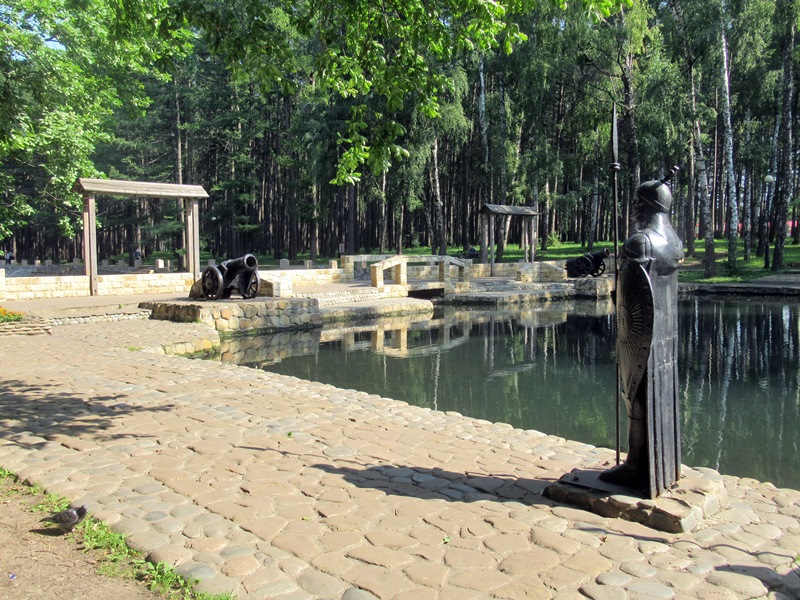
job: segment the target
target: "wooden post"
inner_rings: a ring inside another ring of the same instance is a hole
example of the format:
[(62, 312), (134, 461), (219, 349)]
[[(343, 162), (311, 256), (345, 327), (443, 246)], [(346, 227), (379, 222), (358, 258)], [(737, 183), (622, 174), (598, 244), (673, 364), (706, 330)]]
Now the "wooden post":
[(492, 213), (489, 218), (489, 241), (490, 263), (490, 275), (493, 277), (495, 274), (495, 215)]
[(480, 214), (479, 218), (481, 242), (480, 259), (480, 263), (486, 263), (488, 259), (488, 214)]
[(84, 251), (85, 273), (89, 278), (90, 288), (89, 290), (92, 297), (98, 295), (97, 245), (96, 238), (96, 222), (95, 195), (87, 192), (84, 196), (83, 220), (84, 232)]
[(183, 199), (186, 213), (185, 223), (186, 235), (186, 246), (187, 271), (191, 273), (195, 280), (199, 278), (200, 274), (199, 233), (199, 201), (195, 197), (188, 200)]

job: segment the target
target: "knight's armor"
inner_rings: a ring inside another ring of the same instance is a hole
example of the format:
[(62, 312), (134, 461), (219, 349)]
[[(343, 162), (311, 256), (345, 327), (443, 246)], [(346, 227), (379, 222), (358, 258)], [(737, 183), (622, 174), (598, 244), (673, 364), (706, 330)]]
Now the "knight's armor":
[(680, 434), (678, 413), (677, 348), (677, 270), (683, 259), (682, 244), (669, 222), (667, 214), (672, 200), (671, 190), (665, 180), (644, 182), (637, 190), (635, 210), (642, 227), (627, 239), (623, 246), (617, 290), (617, 348), (622, 390), (628, 417), (628, 452), (625, 462), (600, 474), (603, 480), (646, 491), (655, 498), (680, 477)]

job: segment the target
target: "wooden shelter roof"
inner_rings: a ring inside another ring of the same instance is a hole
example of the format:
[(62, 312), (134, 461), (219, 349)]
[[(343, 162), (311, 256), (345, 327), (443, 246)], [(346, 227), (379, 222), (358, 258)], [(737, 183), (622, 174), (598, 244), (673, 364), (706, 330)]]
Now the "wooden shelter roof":
[(207, 198), (208, 194), (201, 185), (186, 185), (162, 183), (153, 183), (133, 181), (84, 178), (78, 178), (73, 187), (73, 192), (129, 196), (137, 196), (155, 198)]
[(480, 211), (482, 214), (489, 213), (500, 215), (523, 216), (537, 216), (539, 213), (535, 211), (533, 207), (505, 205), (484, 204)]

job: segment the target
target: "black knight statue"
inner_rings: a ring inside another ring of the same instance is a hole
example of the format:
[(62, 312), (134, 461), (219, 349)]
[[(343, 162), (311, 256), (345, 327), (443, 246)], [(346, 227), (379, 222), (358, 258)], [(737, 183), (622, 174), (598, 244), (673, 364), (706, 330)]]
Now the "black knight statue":
[(640, 490), (654, 499), (680, 478), (681, 456), (677, 369), (678, 332), (677, 319), (677, 270), (684, 257), (682, 244), (667, 218), (673, 196), (668, 182), (674, 171), (662, 180), (648, 181), (639, 186), (633, 206), (639, 229), (624, 242), (616, 293), (617, 309), (617, 349), (622, 391), (627, 412), (628, 428), (628, 454), (624, 462), (600, 474), (600, 480)]

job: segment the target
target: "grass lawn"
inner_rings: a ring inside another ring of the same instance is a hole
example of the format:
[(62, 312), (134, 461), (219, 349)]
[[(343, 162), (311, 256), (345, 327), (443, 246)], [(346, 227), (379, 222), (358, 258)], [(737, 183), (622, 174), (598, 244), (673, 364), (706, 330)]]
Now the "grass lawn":
[[(743, 251), (743, 240), (740, 240), (740, 255), (735, 271), (731, 272), (727, 262), (727, 240), (719, 239), (715, 241), (716, 270), (718, 274), (712, 279), (703, 279), (704, 269), (703, 262), (705, 253), (702, 240), (697, 240), (695, 256), (687, 256), (684, 264), (679, 273), (679, 280), (685, 282), (694, 282), (701, 281), (709, 283), (738, 282), (748, 281), (772, 274), (772, 270), (763, 269), (764, 257), (754, 257), (745, 263), (741, 258)], [(536, 248), (536, 260), (564, 260), (585, 254), (587, 250), (578, 243), (562, 242), (556, 245), (552, 245), (545, 251)], [(785, 269), (800, 269), (800, 245), (795, 245), (788, 242), (784, 250)], [(501, 262), (516, 262), (522, 259), (522, 250), (519, 245), (509, 245)], [(260, 268), (276, 268), (280, 262), (271, 255), (257, 255)], [(404, 248), (403, 253), (411, 256), (432, 254), (430, 247), (422, 246), (411, 248)], [(145, 264), (154, 264), (156, 257), (175, 261), (173, 252), (159, 252), (144, 259)], [(607, 248), (613, 252), (613, 241), (600, 241), (595, 243), (594, 251)], [(450, 246), (447, 253), (452, 256), (459, 256), (462, 252), (461, 246)], [(201, 265), (205, 265), (212, 256), (209, 252), (201, 252)], [(336, 257), (318, 256), (316, 263), (321, 265)], [(309, 259), (309, 253), (298, 255), (297, 262)], [(124, 259), (128, 257), (118, 257)]]

